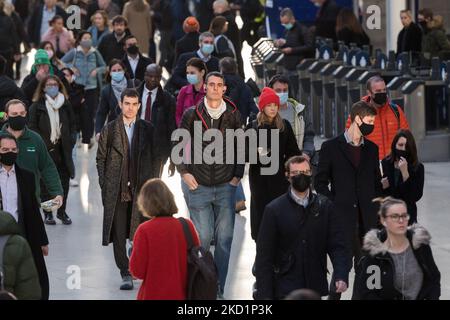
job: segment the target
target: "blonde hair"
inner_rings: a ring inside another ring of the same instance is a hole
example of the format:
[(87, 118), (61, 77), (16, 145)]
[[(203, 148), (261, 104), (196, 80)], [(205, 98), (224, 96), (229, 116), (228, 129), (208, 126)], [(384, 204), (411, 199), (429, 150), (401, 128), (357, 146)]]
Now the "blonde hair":
[(265, 124), (270, 124), (274, 123), (277, 129), (279, 129), (281, 132), (284, 131), (285, 127), (284, 122), (282, 118), (278, 112), (272, 122), (269, 118), (264, 112), (265, 111), (260, 111), (257, 116), (257, 121), (258, 127), (259, 127)]
[(405, 202), (403, 200), (394, 198), (389, 196), (384, 198), (381, 197), (373, 199), (372, 203), (373, 202), (377, 202), (381, 205), (380, 206), (378, 213), (379, 217), (385, 218), (387, 217), (387, 213), (392, 206), (397, 205), (402, 205), (406, 207), (407, 207)]
[(405, 10), (401, 10), (400, 13), (401, 14), (406, 14), (412, 21), (413, 19), (412, 12), (410, 10), (406, 9)]
[(165, 183), (161, 179), (155, 178), (149, 180), (145, 182), (140, 191), (138, 196), (137, 203), (139, 209), (144, 217), (171, 216), (177, 213), (178, 209), (175, 202), (174, 197), (172, 193)]

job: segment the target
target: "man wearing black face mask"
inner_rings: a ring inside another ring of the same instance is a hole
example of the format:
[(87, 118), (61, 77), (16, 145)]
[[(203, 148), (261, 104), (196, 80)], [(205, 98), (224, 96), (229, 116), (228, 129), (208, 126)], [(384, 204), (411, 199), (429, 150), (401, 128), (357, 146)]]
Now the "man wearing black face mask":
[(129, 74), (131, 79), (137, 79), (141, 82), (145, 81), (144, 80), (144, 76), (146, 68), (148, 65), (153, 63), (152, 59), (145, 57), (139, 52), (139, 48), (137, 45), (137, 39), (132, 35), (125, 37), (124, 43), (124, 47), (126, 52), (122, 60), (124, 63)]
[(348, 285), (348, 274), (351, 267), (351, 258), (350, 249), (345, 240), (342, 220), (334, 210), (332, 202), (323, 195), (314, 194), (311, 189), (311, 167), (308, 160), (302, 156), (294, 156), (287, 161), (285, 166), (287, 179), (291, 182), (291, 186), (286, 194), (276, 199), (266, 206), (257, 241), (256, 266), (256, 288), (255, 299), (282, 299), (293, 290), (307, 288), (314, 290), (321, 296), (328, 295), (327, 278), (327, 254), (330, 256), (336, 276), (333, 284), (339, 292), (345, 292)]
[[(336, 213), (344, 224), (346, 240), (350, 247), (352, 247), (356, 265), (361, 255), (361, 247), (362, 239), (369, 230), (377, 227), (377, 207), (371, 200), (382, 194), (381, 177), (378, 158), (378, 149), (376, 145), (366, 138), (373, 132), (377, 109), (365, 102), (361, 101), (354, 104), (351, 111), (351, 125), (344, 133), (322, 144), (319, 160), (318, 170), (315, 180), (315, 188), (317, 192), (326, 196), (334, 202)], [(330, 287), (330, 299), (340, 299), (340, 293)]]
[(35, 185), (29, 182), (35, 179), (33, 174), (19, 166), (16, 162), (19, 150), (16, 138), (10, 134), (2, 132), (0, 135), (0, 209), (11, 214), (19, 225), (21, 229), (22, 234), (26, 239), (31, 249), (35, 265), (38, 273), (41, 289), (41, 299), (46, 300), (49, 296), (49, 282), (44, 257), (48, 255), (49, 251), (48, 245), (49, 243), (43, 222), (40, 216), (39, 206), (35, 196)]
[[(390, 154), (390, 148), (392, 141), (399, 129), (408, 129), (409, 125), (405, 115), (401, 107), (389, 100), (385, 81), (379, 76), (374, 76), (369, 78), (366, 85), (367, 89), (367, 96), (363, 97), (361, 100), (369, 104), (375, 108), (377, 112), (374, 123), (375, 127), (371, 134), (367, 135), (367, 139), (371, 141), (377, 145), (379, 150), (379, 160), (381, 160)], [(352, 122), (350, 116), (347, 122), (347, 129), (349, 128)]]

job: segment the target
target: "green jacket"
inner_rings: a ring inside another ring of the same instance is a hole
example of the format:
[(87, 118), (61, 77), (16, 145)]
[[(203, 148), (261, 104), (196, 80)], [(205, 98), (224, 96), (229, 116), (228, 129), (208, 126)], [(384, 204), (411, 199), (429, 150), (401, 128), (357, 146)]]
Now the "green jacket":
[(423, 37), (422, 42), (422, 51), (425, 55), (429, 54), (429, 57), (425, 56), (428, 58), (438, 57), (442, 58), (444, 52), (450, 52), (450, 43), (446, 36), (444, 29), (437, 28), (433, 28)]
[[(35, 132), (25, 127), (24, 132), (18, 139), (18, 143), (19, 153), (16, 161), (18, 166), (31, 172), (35, 175), (36, 197), (40, 203), (40, 179), (42, 179), (51, 197), (55, 197), (58, 195), (64, 196), (63, 190), (57, 169), (52, 159), (42, 138)], [(2, 129), (2, 132), (7, 132), (8, 124), (5, 124)]]
[(7, 235), (11, 235), (6, 244), (3, 253), (3, 273), (4, 271), (3, 281), (5, 290), (15, 295), (20, 300), (28, 300), (35, 299), (37, 300), (41, 298), (41, 289), (38, 275), (34, 260), (30, 248), (26, 239), (21, 236), (20, 228), (13, 216), (6, 212), (0, 210), (0, 236)]

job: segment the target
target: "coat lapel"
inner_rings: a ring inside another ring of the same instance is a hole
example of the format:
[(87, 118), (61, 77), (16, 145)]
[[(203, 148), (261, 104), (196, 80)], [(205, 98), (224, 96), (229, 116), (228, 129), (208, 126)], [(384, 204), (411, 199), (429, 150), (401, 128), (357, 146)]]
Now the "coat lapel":
[(338, 139), (339, 143), (339, 148), (341, 152), (342, 152), (344, 156), (352, 166), (354, 169), (355, 167), (354, 165), (350, 158), (347, 145), (347, 142), (345, 138), (344, 134), (341, 134)]
[(113, 148), (123, 156), (127, 151), (127, 146), (124, 146), (122, 142), (122, 135), (125, 134), (122, 121), (121, 116), (119, 116), (115, 121), (114, 129), (113, 130), (110, 134), (112, 134), (112, 145), (111, 147)]

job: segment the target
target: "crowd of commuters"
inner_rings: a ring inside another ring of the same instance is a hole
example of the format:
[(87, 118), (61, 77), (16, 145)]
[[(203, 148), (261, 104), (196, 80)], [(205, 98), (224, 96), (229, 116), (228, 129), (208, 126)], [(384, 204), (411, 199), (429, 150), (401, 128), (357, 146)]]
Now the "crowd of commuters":
[[(249, 163), (251, 237), (256, 243), (256, 256), (252, 271), (256, 278), (253, 295), (257, 299), (290, 299), (298, 289), (312, 289), (317, 296), (338, 299), (349, 287), (349, 273), (353, 265), (356, 271), (353, 299), (438, 299), (440, 295), (440, 274), (431, 253), (429, 232), (416, 223), (421, 220), (416, 204), (423, 195), (425, 171), (402, 107), (390, 101), (385, 82), (379, 75), (367, 80), (367, 94), (352, 106), (345, 131), (322, 144), (317, 168), (313, 168), (312, 161), (317, 155), (309, 107), (296, 101), (298, 88), (297, 64), (314, 54), (314, 37), (322, 37), (359, 45), (369, 45), (370, 41), (352, 10), (338, 7), (333, 0), (311, 0), (318, 8), (314, 28), (309, 28), (297, 20), (291, 8), (280, 9), (280, 20), (286, 35), (274, 42), (285, 55), (283, 62), (284, 72), (273, 76), (257, 96), (245, 80), (241, 50), (244, 39), (250, 46), (257, 41), (264, 17), (263, 0), (222, 0), (195, 2), (191, 8), (183, 1), (106, 0), (90, 1), (24, 1), (31, 11), (0, 0), (0, 106), (4, 123), (0, 133), (0, 251), (3, 255), (1, 285), (18, 299), (49, 299), (49, 280), (44, 258), (50, 251), (45, 225), (56, 225), (55, 215), (65, 225), (71, 225), (67, 203), (71, 182), (75, 177), (77, 139), (91, 149), (96, 145), (96, 163), (103, 207), (103, 246), (113, 245), (114, 259), (121, 277), (120, 290), (133, 290), (135, 278), (143, 280), (137, 299), (187, 299), (187, 248), (182, 225), (173, 215), (179, 212), (170, 189), (160, 179), (167, 163), (171, 175), (178, 171), (189, 215), (188, 225), (194, 243), (214, 252), (214, 262), (217, 269), (217, 298), (224, 299), (225, 295), (236, 213), (244, 209), (246, 199), (241, 180)], [(442, 28), (442, 18), (423, 8), (419, 13), (419, 24), (414, 24), (411, 12), (403, 10), (400, 15), (404, 28), (399, 35), (397, 53), (421, 50), (431, 57), (444, 55), (450, 46)], [(239, 148), (238, 137), (223, 134), (223, 140), (190, 141), (180, 150), (181, 162), (173, 157), (181, 132), (208, 134), (210, 129), (223, 133), (232, 130), (255, 136)], [(25, 50), (36, 49), (31, 70), (19, 88), (14, 81), (20, 69), (21, 44)], [(67, 15), (64, 8), (74, 3), (82, 8), (82, 30), (69, 30), (66, 26)], [(383, 272), (382, 287), (367, 287), (367, 268), (375, 263)], [(196, 160), (197, 154), (211, 153), (213, 145), (213, 158), (219, 156), (228, 161)], [(331, 258), (333, 272), (330, 286), (327, 280), (327, 254)], [(279, 164), (272, 174), (262, 174), (269, 167), (267, 158)], [(51, 203), (42, 220), (40, 213), (41, 202)], [(158, 61), (156, 53), (155, 29), (160, 35)], [(243, 26), (240, 30), (236, 23), (236, 12), (242, 16)], [(127, 240), (132, 241), (132, 249), (127, 253)], [(171, 75), (163, 81), (163, 68)]]

